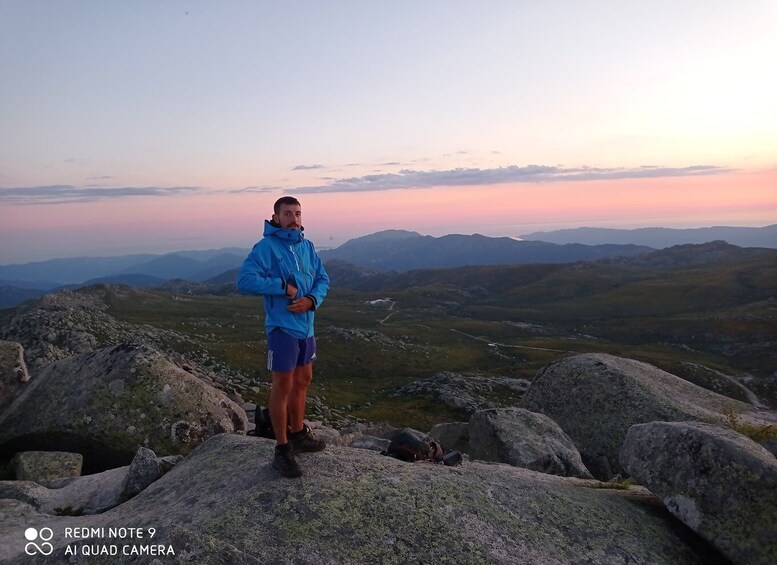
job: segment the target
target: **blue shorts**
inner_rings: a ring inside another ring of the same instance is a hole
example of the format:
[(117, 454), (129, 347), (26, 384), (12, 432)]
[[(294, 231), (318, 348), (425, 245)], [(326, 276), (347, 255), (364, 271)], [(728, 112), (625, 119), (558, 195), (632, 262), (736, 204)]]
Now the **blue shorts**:
[(286, 372), (292, 371), (297, 367), (306, 365), (316, 360), (316, 341), (314, 336), (304, 339), (295, 338), (276, 328), (267, 337), (267, 348), (268, 360), (267, 367), (269, 371)]

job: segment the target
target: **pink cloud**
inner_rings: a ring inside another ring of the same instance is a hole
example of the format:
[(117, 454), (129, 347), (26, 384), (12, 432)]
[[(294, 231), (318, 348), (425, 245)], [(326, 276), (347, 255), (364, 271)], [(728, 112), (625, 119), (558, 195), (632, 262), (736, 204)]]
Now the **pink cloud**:
[[(341, 243), (349, 238), (392, 228), (414, 230), (424, 234), (462, 233), (513, 236), (542, 225), (543, 229), (584, 226), (641, 227), (651, 226), (696, 227), (703, 225), (764, 225), (777, 222), (777, 170), (754, 173), (730, 173), (721, 175), (564, 182), (522, 183), (371, 192), (304, 194), (298, 196), (303, 205), (303, 219), (308, 237), (321, 246)], [(134, 197), (63, 205), (0, 206), (0, 234), (4, 249), (0, 263), (68, 256), (195, 249), (233, 245), (249, 247), (260, 237), (263, 220), (271, 216), (273, 203), (281, 192), (233, 194), (225, 192), (167, 198)]]

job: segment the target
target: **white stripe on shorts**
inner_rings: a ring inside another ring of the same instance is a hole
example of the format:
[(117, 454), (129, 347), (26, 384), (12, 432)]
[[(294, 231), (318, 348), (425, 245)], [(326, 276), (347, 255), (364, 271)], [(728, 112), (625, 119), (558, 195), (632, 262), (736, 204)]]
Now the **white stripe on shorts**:
[(268, 350), (268, 357), (267, 368), (268, 370), (272, 370), (273, 351), (272, 350)]

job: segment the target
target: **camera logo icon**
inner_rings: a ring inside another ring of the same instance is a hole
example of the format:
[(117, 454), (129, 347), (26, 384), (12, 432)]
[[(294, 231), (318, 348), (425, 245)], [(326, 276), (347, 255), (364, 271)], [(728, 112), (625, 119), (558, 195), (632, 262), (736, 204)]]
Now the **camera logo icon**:
[[(53, 551), (53, 545), (49, 542), (53, 537), (53, 532), (51, 528), (45, 527), (38, 530), (36, 528), (30, 527), (25, 530), (24, 537), (29, 541), (25, 546), (25, 553), (28, 555), (35, 555), (39, 553), (45, 556), (50, 555)], [(42, 542), (39, 546), (36, 540), (40, 540)]]

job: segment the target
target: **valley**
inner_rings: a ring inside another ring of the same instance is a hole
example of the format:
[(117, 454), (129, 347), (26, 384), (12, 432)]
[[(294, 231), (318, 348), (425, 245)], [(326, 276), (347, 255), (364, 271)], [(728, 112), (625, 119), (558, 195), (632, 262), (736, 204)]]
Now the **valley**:
[[(559, 264), (465, 266), (449, 269), (413, 270), (401, 273), (369, 271), (335, 260), (328, 265), (333, 288), (316, 316), (319, 356), (310, 397), (310, 416), (340, 427), (359, 421), (428, 428), (435, 423), (465, 419), (467, 414), (431, 395), (397, 395), (397, 389), (442, 372), (530, 381), (545, 364), (579, 353), (602, 352), (647, 362), (706, 388), (748, 402), (777, 407), (777, 251), (735, 248), (721, 242), (659, 251), (637, 257)], [(268, 388), (264, 343), (262, 299), (237, 294), (221, 275), (215, 283), (191, 283), (181, 280), (153, 289), (101, 284), (67, 292), (93, 300), (113, 322), (90, 323), (91, 318), (72, 311), (70, 320), (99, 347), (130, 339), (146, 342), (176, 357), (180, 363), (195, 364), (248, 401), (266, 405)], [(512, 393), (501, 389), (486, 393), (494, 406), (515, 404)], [(30, 304), (0, 311), (0, 329), (11, 319)], [(28, 348), (24, 337), (6, 330), (1, 338), (21, 341)]]
[[(333, 289), (317, 316), (319, 359), (311, 394), (331, 409), (354, 419), (423, 426), (465, 416), (432, 399), (395, 398), (391, 393), (399, 387), (442, 371), (530, 380), (542, 366), (565, 356), (589, 352), (604, 352), (648, 362), (699, 385), (746, 402), (749, 391), (771, 407), (777, 405), (775, 381), (777, 321), (777, 304), (771, 296), (775, 291), (770, 282), (775, 265), (772, 257), (771, 267), (756, 261), (735, 263), (722, 275), (720, 265), (657, 273), (590, 264), (568, 265), (530, 273), (536, 267), (511, 266), (411, 272), (404, 288), (395, 282), (390, 289), (363, 291), (343, 289), (333, 277)], [(240, 371), (257, 387), (250, 400), (265, 404), (266, 383), (261, 299), (237, 295), (223, 296), (191, 295), (175, 299), (163, 291), (136, 290), (110, 301), (110, 313), (119, 320), (174, 329), (190, 338), (173, 346), (185, 351), (195, 343), (213, 360)], [(751, 292), (736, 291), (744, 280)], [(471, 284), (482, 278), (485, 286)]]

